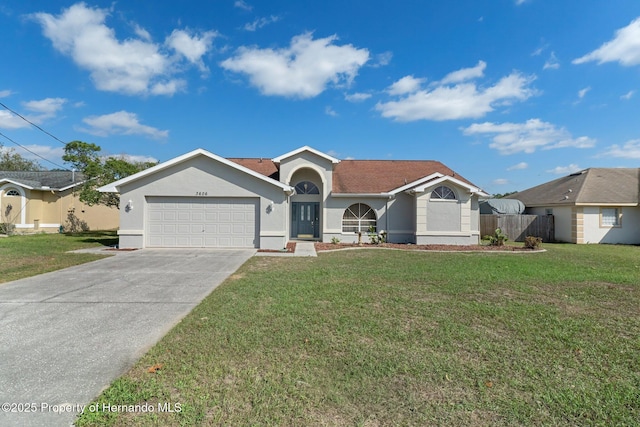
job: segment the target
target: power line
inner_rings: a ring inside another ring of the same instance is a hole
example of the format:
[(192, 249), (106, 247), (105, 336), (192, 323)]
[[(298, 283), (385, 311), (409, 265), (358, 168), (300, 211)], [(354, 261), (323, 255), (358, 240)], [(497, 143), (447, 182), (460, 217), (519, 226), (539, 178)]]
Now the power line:
[(64, 170), (69, 170), (69, 169), (54, 162), (40, 155), (20, 144), (7, 136), (0, 132), (0, 136), (1, 136), (5, 138), (14, 144), (41, 159), (52, 164), (57, 167)]
[(63, 141), (54, 135), (47, 131), (42, 128), (36, 124), (27, 119), (23, 116), (10, 108), (6, 105), (4, 103), (0, 102), (0, 106), (1, 106), (12, 113), (33, 126), (39, 130), (66, 146), (67, 143)]

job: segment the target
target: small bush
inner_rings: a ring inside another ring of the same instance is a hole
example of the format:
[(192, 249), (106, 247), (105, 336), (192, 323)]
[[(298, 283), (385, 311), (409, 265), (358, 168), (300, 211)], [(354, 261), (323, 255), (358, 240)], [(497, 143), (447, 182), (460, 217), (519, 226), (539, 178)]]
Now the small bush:
[(487, 235), (483, 237), (483, 240), (487, 240), (489, 241), (489, 245), (494, 246), (504, 246), (505, 242), (509, 240), (506, 234), (505, 235), (501, 229), (502, 228), (497, 228), (494, 233), (494, 235)]
[(543, 241), (542, 238), (534, 236), (526, 236), (525, 239), (524, 244), (525, 248), (532, 249), (539, 249), (541, 246)]
[(67, 232), (76, 233), (82, 231), (84, 232), (89, 231), (89, 227), (87, 223), (79, 218), (75, 214), (75, 209), (73, 208), (68, 211), (67, 220), (64, 226), (64, 231)]
[(14, 233), (15, 229), (15, 225), (11, 223), (0, 223), (0, 234), (12, 235)]
[(331, 243), (334, 244), (338, 244), (342, 241), (340, 239), (334, 236), (333, 238), (332, 236)]
[(370, 226), (368, 230), (368, 234), (370, 241), (371, 244), (381, 244), (386, 242), (386, 234), (383, 230), (379, 233), (376, 232), (375, 227), (371, 226)]

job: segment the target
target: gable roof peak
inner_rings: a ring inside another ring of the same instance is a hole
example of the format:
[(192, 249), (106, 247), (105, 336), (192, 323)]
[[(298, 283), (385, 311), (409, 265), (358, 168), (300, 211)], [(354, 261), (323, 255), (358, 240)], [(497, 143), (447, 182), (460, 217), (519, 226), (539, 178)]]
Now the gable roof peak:
[(334, 157), (313, 148), (309, 146), (305, 145), (305, 146), (299, 148), (272, 159), (273, 163), (279, 163), (283, 160), (290, 157), (294, 156), (302, 152), (308, 152), (312, 153), (329, 161), (334, 164), (340, 163), (340, 160)]

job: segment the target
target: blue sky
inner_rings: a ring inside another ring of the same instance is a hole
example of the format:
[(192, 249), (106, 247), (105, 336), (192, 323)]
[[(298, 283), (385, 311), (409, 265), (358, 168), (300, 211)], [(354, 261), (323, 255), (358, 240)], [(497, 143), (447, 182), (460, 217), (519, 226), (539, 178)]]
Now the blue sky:
[[(490, 193), (521, 190), (587, 167), (639, 167), (640, 150), (640, 3), (636, 0), (597, 0), (332, 1), (266, 1), (237, 0), (148, 2), (4, 0), (0, 6), (1, 49), (0, 102), (64, 141), (80, 140), (99, 144), (105, 154), (164, 161), (199, 147), (225, 157), (274, 157), (305, 145), (344, 159), (431, 159), (441, 161)], [(60, 165), (64, 145), (0, 107), (0, 143), (32, 158), (7, 138)], [(42, 160), (45, 168), (57, 167)]]

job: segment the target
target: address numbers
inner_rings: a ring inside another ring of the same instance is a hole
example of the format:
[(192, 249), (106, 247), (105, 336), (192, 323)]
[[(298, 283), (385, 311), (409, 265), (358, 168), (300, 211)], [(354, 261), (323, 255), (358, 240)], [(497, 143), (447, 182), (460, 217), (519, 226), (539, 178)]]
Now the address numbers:
[(198, 196), (206, 196), (209, 194), (206, 192), (196, 192), (195, 195)]

